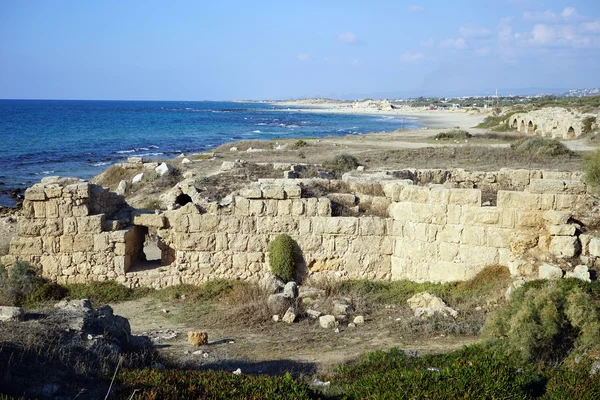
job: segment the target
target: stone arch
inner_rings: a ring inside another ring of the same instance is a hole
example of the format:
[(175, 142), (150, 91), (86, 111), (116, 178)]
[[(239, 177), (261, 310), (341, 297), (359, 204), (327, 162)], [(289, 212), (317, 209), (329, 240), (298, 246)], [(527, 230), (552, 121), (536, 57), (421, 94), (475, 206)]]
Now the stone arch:
[(534, 130), (534, 126), (533, 121), (530, 120), (527, 125), (527, 133), (530, 134), (535, 134)]
[(570, 126), (567, 133), (567, 138), (569, 139), (573, 139), (577, 136), (576, 135), (574, 128), (571, 126)]
[(515, 118), (512, 123), (511, 126), (512, 129), (517, 129), (518, 127), (518, 120)]
[(133, 227), (133, 234), (126, 239), (126, 248), (129, 249), (128, 254), (130, 268), (126, 268), (133, 271), (144, 270), (170, 265), (175, 259), (175, 251), (171, 247), (167, 245), (157, 233), (157, 229), (144, 226), (136, 226)]
[(521, 120), (519, 131), (522, 133), (525, 133), (525, 121), (523, 120)]

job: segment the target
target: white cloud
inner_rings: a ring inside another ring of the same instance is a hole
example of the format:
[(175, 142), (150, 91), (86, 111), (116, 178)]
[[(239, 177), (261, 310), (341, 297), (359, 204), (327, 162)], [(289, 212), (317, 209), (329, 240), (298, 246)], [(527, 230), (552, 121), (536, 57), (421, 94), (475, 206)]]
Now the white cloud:
[(301, 53), (297, 55), (297, 60), (302, 61), (306, 61), (310, 60), (310, 55), (305, 53)]
[(562, 11), (561, 16), (566, 20), (578, 18), (579, 16), (575, 8), (571, 7), (567, 7)]
[(531, 39), (528, 41), (532, 44), (537, 45), (548, 45), (557, 44), (557, 34), (554, 28), (544, 24), (536, 24), (533, 29), (531, 33)]
[(514, 18), (511, 17), (502, 17), (499, 23), (498, 42), (498, 50), (499, 54), (506, 58), (511, 59), (515, 58), (515, 50), (514, 48), (515, 36), (513, 32), (511, 24)]
[(490, 31), (486, 28), (474, 25), (464, 25), (459, 28), (459, 32), (460, 36), (465, 37), (484, 37), (490, 35)]
[(545, 10), (547, 11), (541, 11), (525, 12), (523, 15), (524, 19), (529, 21), (533, 21), (548, 22), (557, 21), (558, 17), (554, 12), (550, 10)]
[(490, 49), (486, 47), (482, 48), (477, 48), (475, 51), (476, 55), (481, 56), (486, 56), (490, 53)]
[(443, 40), (438, 45), (442, 48), (448, 48), (460, 50), (465, 49), (467, 46), (466, 42), (464, 38), (460, 38), (454, 39), (451, 38)]
[(425, 8), (421, 6), (414, 5), (410, 5), (408, 8), (409, 12), (414, 13), (423, 13), (425, 10)]
[(579, 48), (600, 47), (600, 37), (587, 35), (582, 30), (579, 25), (554, 25), (536, 24), (533, 29), (529, 38), (526, 44), (539, 47), (548, 47), (569, 46)]
[(587, 22), (582, 25), (582, 26), (584, 30), (589, 32), (600, 33), (600, 21), (595, 21), (591, 22)]
[(420, 46), (426, 47), (430, 47), (434, 45), (434, 41), (431, 37), (430, 39), (423, 41), (419, 42)]
[(361, 40), (353, 33), (348, 31), (349, 32), (344, 32), (339, 34), (338, 36), (338, 40), (343, 43), (351, 45), (363, 45), (366, 43)]
[(407, 62), (407, 63), (420, 61), (421, 60), (425, 58), (425, 55), (422, 53), (420, 53), (404, 52), (400, 57), (402, 62)]

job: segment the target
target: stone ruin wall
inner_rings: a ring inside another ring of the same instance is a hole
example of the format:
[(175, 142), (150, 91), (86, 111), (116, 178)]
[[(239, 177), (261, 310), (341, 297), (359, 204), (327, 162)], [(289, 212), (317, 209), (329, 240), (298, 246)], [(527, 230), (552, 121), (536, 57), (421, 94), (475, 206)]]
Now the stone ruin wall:
[[(593, 265), (600, 252), (600, 241), (587, 234), (577, 218), (578, 212), (590, 212), (594, 200), (576, 173), (518, 170), (503, 170), (493, 173), (458, 170), (405, 170), (345, 175), (343, 185), (355, 192), (357, 206), (377, 204), (387, 210), (387, 217), (366, 216), (344, 217), (332, 216), (332, 201), (328, 198), (301, 198), (302, 186), (295, 180), (262, 180), (237, 193), (228, 205), (207, 204), (201, 207), (190, 203), (177, 209), (157, 213), (124, 208), (123, 198), (92, 184), (60, 181), (35, 185), (25, 192), (24, 216), (19, 219), (18, 234), (11, 243), (9, 254), (0, 259), (7, 266), (21, 259), (40, 267), (44, 276), (61, 283), (114, 280), (131, 287), (143, 286), (157, 288), (183, 283), (196, 284), (216, 278), (258, 280), (268, 271), (268, 244), (280, 233), (289, 234), (297, 243), (303, 255), (302, 270), (308, 276), (325, 276), (336, 279), (370, 279), (444, 282), (469, 279), (487, 265), (499, 264), (509, 267), (515, 276), (536, 277), (536, 262), (564, 262), (580, 256), (578, 262)], [(139, 262), (147, 229), (155, 230), (162, 253), (162, 265), (149, 266)], [(498, 190), (494, 205), (483, 206), (482, 190)], [(340, 187), (340, 181), (327, 182), (332, 191)]]
[(521, 133), (541, 136), (543, 137), (557, 139), (575, 139), (579, 137), (583, 134), (583, 120), (587, 117), (598, 117), (594, 114), (577, 114), (562, 108), (552, 107), (523, 113), (514, 114), (508, 119), (508, 123), (511, 128), (517, 130)]

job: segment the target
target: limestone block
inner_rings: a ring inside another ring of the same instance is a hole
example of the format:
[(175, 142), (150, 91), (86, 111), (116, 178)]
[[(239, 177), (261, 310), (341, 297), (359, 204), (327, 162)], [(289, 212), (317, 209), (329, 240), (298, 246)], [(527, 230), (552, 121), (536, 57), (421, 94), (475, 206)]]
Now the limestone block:
[(62, 235), (64, 231), (63, 226), (63, 218), (52, 218), (45, 220), (45, 227), (41, 231), (41, 236), (58, 236)]
[(510, 242), (513, 231), (509, 229), (493, 227), (487, 227), (487, 240), (486, 244), (491, 247), (504, 248), (510, 248)]
[(298, 224), (299, 234), (302, 235), (306, 235), (310, 233), (312, 228), (311, 225), (311, 220), (309, 219), (300, 219)]
[(263, 197), (267, 199), (271, 199), (282, 200), (285, 198), (285, 194), (284, 189), (282, 185), (272, 184), (270, 185), (264, 185), (262, 188)]
[(535, 247), (537, 245), (539, 236), (535, 232), (519, 231), (514, 231), (511, 235), (510, 244), (510, 248), (512, 253), (518, 255), (524, 254), (528, 250)]
[(17, 236), (12, 238), (10, 243), (9, 250), (10, 255), (38, 255), (42, 254), (43, 250), (43, 245), (41, 237), (21, 237)]
[(477, 246), (482, 246), (486, 245), (486, 232), (484, 227), (478, 226), (473, 226), (465, 225), (462, 232), (461, 241), (462, 244)]
[(357, 232), (358, 218), (350, 217), (312, 217), (311, 222), (314, 234), (337, 234), (352, 235)]
[(458, 255), (459, 245), (455, 243), (441, 242), (438, 249), (438, 256), (440, 260), (445, 261), (454, 261)]
[(391, 218), (401, 221), (411, 221), (411, 204), (403, 202), (396, 202), (392, 203), (388, 209), (388, 212)]
[[(216, 232), (237, 233), (249, 233), (254, 231), (254, 226), (252, 218), (239, 217), (235, 216), (217, 216), (216, 220), (218, 221), (218, 226), (216, 227)], [(200, 226), (200, 230), (203, 232), (210, 232), (215, 231), (215, 228), (213, 226), (213, 222), (208, 220), (208, 218), (205, 222), (202, 218)], [(204, 214), (203, 217), (208, 215)], [(206, 225), (204, 224), (206, 221)]]
[(540, 228), (544, 226), (544, 221), (542, 212), (530, 211), (523, 211), (519, 210), (516, 214), (516, 222), (515, 224), (516, 228)]
[(494, 225), (499, 224), (500, 220), (500, 212), (498, 207), (467, 207), (469, 206), (463, 208), (464, 216), (464, 225)]
[(142, 226), (152, 228), (162, 229), (166, 227), (166, 219), (163, 214), (147, 213), (138, 213), (134, 215), (134, 219), (133, 223), (137, 226)]
[(318, 216), (327, 217), (331, 216), (331, 202), (329, 199), (325, 198), (319, 198), (317, 204), (317, 214)]
[(501, 210), (500, 222), (500, 226), (504, 228), (514, 228), (516, 223), (516, 214), (518, 210), (514, 209), (503, 209), (505, 210)]
[(579, 254), (580, 250), (580, 243), (578, 237), (568, 236), (553, 236), (551, 242), (549, 250), (552, 254), (558, 257), (574, 257)]
[(46, 206), (46, 218), (58, 218), (59, 216), (59, 209), (58, 205), (59, 203), (57, 199), (50, 199), (45, 202)]
[(530, 170), (520, 170), (508, 169), (502, 168), (498, 173), (498, 181), (503, 187), (512, 188), (522, 188), (530, 184)]
[(295, 216), (300, 216), (304, 214), (305, 207), (304, 206), (304, 201), (301, 199), (295, 199), (292, 201), (291, 214)]
[(307, 267), (310, 272), (337, 271), (342, 270), (344, 266), (344, 260), (338, 257), (325, 257), (323, 258), (315, 259), (310, 262), (307, 262)]
[(539, 266), (538, 274), (538, 278), (540, 279), (557, 280), (562, 278), (563, 274), (562, 269), (556, 266), (545, 263)]
[(385, 235), (386, 229), (386, 220), (382, 218), (370, 217), (359, 218), (359, 234), (366, 236), (380, 236)]
[(563, 193), (565, 189), (565, 181), (561, 180), (543, 179), (532, 179), (528, 188), (526, 189), (531, 193)]
[(110, 242), (109, 241), (109, 235), (108, 231), (103, 233), (99, 233), (94, 235), (94, 251), (97, 252), (105, 252), (110, 251), (112, 250), (112, 246)]
[(278, 233), (286, 233), (290, 235), (296, 234), (298, 227), (298, 219), (291, 217), (258, 217), (257, 220), (257, 233), (261, 234)]
[(36, 201), (32, 203), (33, 205), (34, 217), (37, 218), (46, 218), (46, 206), (45, 202)]
[(237, 215), (244, 216), (248, 216), (249, 214), (249, 204), (250, 204), (249, 200), (239, 196), (235, 196), (234, 199), (234, 214)]
[(270, 216), (277, 216), (278, 214), (278, 200), (266, 200), (265, 203), (266, 210), (265, 215)]
[(204, 345), (208, 345), (208, 334), (205, 332), (189, 332), (187, 333), (188, 339), (188, 343), (192, 346), (196, 347)]
[(569, 194), (559, 194), (555, 195), (555, 204), (555, 209), (561, 211), (569, 211), (575, 209), (577, 205), (578, 196)]
[(449, 204), (447, 207), (447, 223), (450, 224), (460, 224), (462, 223), (463, 213), (463, 208), (462, 206)]
[(572, 194), (581, 195), (585, 195), (587, 192), (587, 188), (586, 184), (579, 180), (565, 180), (565, 193)]
[(456, 243), (460, 243), (463, 229), (463, 225), (452, 225), (448, 224), (440, 228), (438, 232), (437, 239), (442, 242)]
[(277, 208), (278, 206), (277, 215), (280, 216), (287, 216), (291, 215), (292, 200), (281, 200), (277, 202)]
[(306, 212), (305, 213), (307, 217), (316, 216), (317, 216), (317, 209), (318, 199), (314, 198), (307, 198), (309, 199), (305, 199)]
[(215, 235), (206, 234), (198, 233), (193, 233), (189, 234), (178, 234), (174, 235), (174, 246), (177, 250), (200, 251), (215, 251)]
[(430, 189), (426, 187), (410, 185), (404, 187), (400, 193), (398, 200), (402, 202), (406, 202), (426, 204), (429, 202), (429, 195)]
[(247, 250), (248, 244), (248, 236), (243, 234), (239, 234), (237, 235), (231, 235), (229, 238), (229, 250), (231, 250), (235, 252), (244, 252)]
[(382, 189), (386, 197), (393, 201), (400, 201), (401, 192), (403, 188), (409, 185), (413, 185), (415, 183), (409, 179), (404, 179), (406, 180), (401, 180), (389, 182), (384, 182), (382, 185)]
[(410, 205), (411, 211), (411, 221), (416, 222), (424, 223), (441, 225), (446, 224), (446, 216), (447, 208), (444, 206), (424, 204), (418, 204), (414, 203)]
[(44, 187), (44, 192), (47, 198), (51, 199), (54, 198), (58, 198), (62, 196), (62, 188), (60, 185), (56, 184), (49, 184)]
[(36, 201), (45, 201), (47, 198), (46, 194), (44, 190), (44, 187), (40, 185), (34, 185), (26, 189), (25, 194), (25, 200)]
[(94, 244), (94, 235), (89, 233), (85, 234), (79, 234), (73, 237), (73, 252), (85, 252), (92, 251)]
[(529, 210), (538, 210), (542, 209), (542, 198), (540, 194), (523, 192), (505, 191), (498, 191), (497, 200), (497, 206), (500, 208), (513, 208)]
[(404, 225), (402, 221), (390, 220), (388, 218), (387, 222), (387, 226), (386, 230), (390, 236), (403, 236), (403, 227)]
[(258, 216), (262, 215), (265, 211), (266, 207), (265, 206), (265, 202), (262, 200), (250, 200), (249, 205), (249, 215), (252, 216)]
[(563, 225), (551, 225), (548, 230), (550, 235), (557, 236), (573, 236), (576, 234), (577, 230), (577, 225), (573, 224), (567, 224)]
[(497, 248), (481, 246), (471, 246), (461, 245), (459, 249), (459, 257), (461, 261), (470, 264), (483, 266), (494, 265), (498, 264), (498, 250)]
[(589, 234), (581, 234), (580, 233), (579, 238), (581, 245), (582, 251), (581, 256), (586, 256), (590, 255), (590, 244), (593, 237)]
[(42, 231), (46, 224), (46, 219), (21, 219), (17, 225), (17, 234), (20, 236), (29, 236), (33, 237), (36, 236), (40, 236)]
[(78, 217), (77, 219), (78, 233), (98, 233), (102, 232), (103, 225), (105, 220), (105, 214), (100, 214), (96, 215), (83, 217)]
[(585, 265), (579, 265), (575, 267), (573, 271), (566, 272), (565, 278), (573, 278), (581, 280), (587, 282), (591, 282), (589, 268)]
[(438, 261), (431, 264), (426, 276), (422, 277), (418, 277), (418, 282), (433, 282), (442, 283), (460, 281), (464, 281), (466, 278), (465, 271), (466, 273), (466, 267), (465, 263), (453, 261)]
[(83, 204), (79, 205), (73, 206), (72, 213), (73, 216), (77, 217), (81, 217), (88, 216), (89, 214), (89, 208), (86, 204)]
[(283, 187), (285, 194), (285, 198), (290, 199), (300, 199), (302, 190), (300, 185), (295, 185), (287, 184), (283, 186)]
[(544, 213), (544, 219), (548, 224), (553, 225), (562, 225), (567, 224), (572, 215), (572, 213), (568, 211), (561, 211), (549, 210)]
[(260, 187), (249, 187), (241, 190), (240, 191), (240, 196), (244, 197), (248, 199), (261, 199), (262, 197), (262, 191)]
[(338, 323), (333, 315), (325, 315), (319, 317), (319, 323), (322, 328), (327, 329), (331, 329), (335, 328), (338, 324)]
[(449, 189), (449, 204), (462, 205), (480, 207), (482, 203), (481, 196), (481, 189)]
[(516, 277), (533, 277), (535, 269), (534, 265), (523, 259), (517, 258), (509, 261), (508, 265), (511, 276)]
[(430, 262), (436, 258), (437, 254), (437, 247), (436, 243), (433, 243), (417, 240), (404, 239), (402, 244), (400, 244), (397, 239), (394, 254), (399, 256), (398, 246), (402, 245), (402, 250), (402, 254), (406, 259), (415, 261), (428, 260)]
[(449, 189), (443, 186), (439, 185), (440, 186), (431, 186), (429, 193), (429, 200), (428, 200), (430, 204), (441, 205), (448, 205), (451, 192)]
[(77, 223), (77, 219), (73, 217), (69, 217), (67, 218), (63, 218), (63, 233), (66, 235), (74, 235), (76, 234), (78, 230)]

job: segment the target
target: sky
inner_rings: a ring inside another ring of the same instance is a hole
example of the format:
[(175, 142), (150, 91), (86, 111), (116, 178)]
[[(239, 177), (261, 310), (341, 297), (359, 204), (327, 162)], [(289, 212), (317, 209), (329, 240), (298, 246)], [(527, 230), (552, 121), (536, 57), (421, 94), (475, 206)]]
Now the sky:
[(152, 0), (28, 0), (0, 0), (0, 98), (11, 99), (186, 100), (281, 99), (319, 96), (338, 98), (395, 97), (418, 95), (448, 96), (482, 94), (499, 89), (501, 95), (523, 88), (564, 89), (600, 87), (600, 0), (575, 1), (499, 0), (472, 1), (328, 0), (195, 0), (156, 1)]

